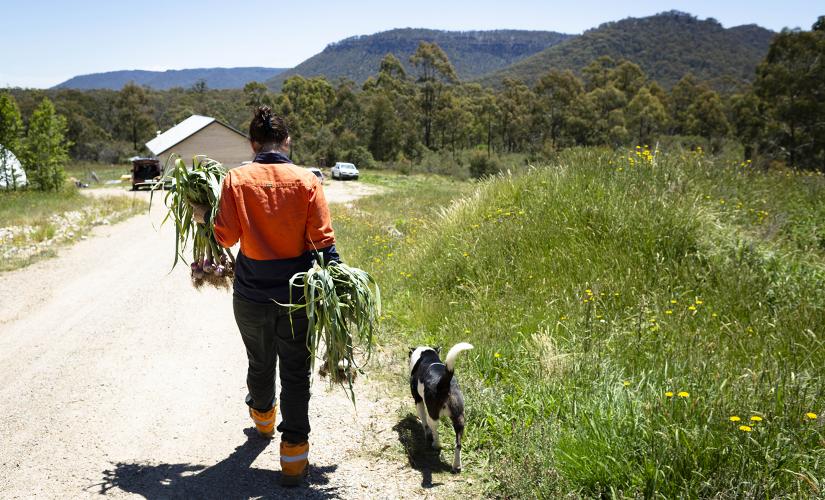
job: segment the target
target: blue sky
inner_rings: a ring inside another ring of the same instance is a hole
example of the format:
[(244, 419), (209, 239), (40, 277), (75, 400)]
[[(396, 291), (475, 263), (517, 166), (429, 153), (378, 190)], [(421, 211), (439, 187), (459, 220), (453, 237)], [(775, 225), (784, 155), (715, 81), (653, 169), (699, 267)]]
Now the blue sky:
[(188, 68), (248, 66), (291, 67), (322, 50), (329, 43), (350, 36), (403, 27), (420, 27), (455, 30), (511, 28), (579, 33), (604, 22), (630, 17), (639, 17), (673, 9), (689, 12), (701, 18), (714, 17), (726, 27), (754, 23), (776, 30), (788, 27), (810, 28), (817, 16), (825, 14), (821, 0), (749, 1), (644, 1), (626, 2), (583, 0), (563, 2), (530, 0), (468, 1), (430, 0), (401, 1), (353, 0), (346, 1), (300, 0), (291, 3), (255, 0), (240, 2), (208, 1), (143, 0), (131, 2), (109, 1), (0, 0), (0, 86), (48, 87), (80, 74), (127, 69), (163, 70)]

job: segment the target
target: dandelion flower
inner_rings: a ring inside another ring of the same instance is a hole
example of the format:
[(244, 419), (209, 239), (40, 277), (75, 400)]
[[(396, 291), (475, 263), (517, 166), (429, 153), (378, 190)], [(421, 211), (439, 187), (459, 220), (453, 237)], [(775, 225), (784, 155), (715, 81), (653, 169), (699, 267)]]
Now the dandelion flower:
[(688, 307), (688, 310), (693, 311), (697, 310), (695, 309), (697, 308), (693, 305), (692, 305)]
[(667, 315), (672, 315), (673, 313), (673, 311), (671, 310), (666, 310), (665, 313)]
[(623, 386), (627, 387), (628, 386), (630, 385), (630, 381), (626, 380), (624, 381), (623, 382)]
[(671, 391), (667, 391), (666, 393), (665, 391), (665, 396), (669, 398), (672, 398), (673, 396), (673, 392)]
[(699, 305), (703, 304), (703, 300), (699, 299), (697, 299), (696, 298), (695, 303)]
[(817, 414), (812, 412), (809, 412), (805, 414), (806, 418), (813, 420), (817, 419)]
[(750, 417), (750, 420), (754, 422), (759, 422), (763, 420), (763, 418), (755, 415)]
[(681, 391), (676, 395), (681, 398), (685, 398), (689, 397), (689, 393), (685, 391)]
[(501, 354), (497, 352), (495, 354), (494, 352), (494, 357), (496, 358), (500, 358), (501, 356)]
[(733, 422), (737, 422), (741, 421), (741, 418), (738, 416), (733, 415), (735, 416), (729, 416), (729, 421)]
[(677, 302), (677, 300), (675, 299), (671, 299), (670, 302), (672, 304), (676, 304)]
[(740, 427), (739, 425), (739, 430), (745, 432), (751, 432), (753, 428), (747, 425), (741, 425)]

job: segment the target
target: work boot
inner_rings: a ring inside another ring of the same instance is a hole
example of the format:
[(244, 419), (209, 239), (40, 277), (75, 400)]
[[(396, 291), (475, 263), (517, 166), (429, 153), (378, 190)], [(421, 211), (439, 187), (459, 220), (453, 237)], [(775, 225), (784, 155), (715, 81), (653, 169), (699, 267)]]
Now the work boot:
[(263, 412), (250, 407), (249, 412), (250, 416), (255, 424), (257, 431), (261, 437), (272, 438), (274, 434), (274, 430), (277, 411), (277, 403), (269, 411)]
[(296, 486), (301, 484), (308, 471), (308, 459), (309, 445), (306, 441), (299, 444), (295, 444), (281, 441), (280, 448), (281, 482), (281, 486)]

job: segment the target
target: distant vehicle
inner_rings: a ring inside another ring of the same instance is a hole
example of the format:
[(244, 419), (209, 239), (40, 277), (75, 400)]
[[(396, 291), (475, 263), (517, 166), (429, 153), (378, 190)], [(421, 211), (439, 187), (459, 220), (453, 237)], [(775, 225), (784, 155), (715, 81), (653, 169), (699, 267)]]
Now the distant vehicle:
[[(161, 181), (162, 171), (160, 161), (154, 158), (132, 158), (132, 170), (131, 174), (132, 190), (137, 190), (143, 187), (153, 188)], [(172, 179), (167, 179), (161, 187), (168, 190), (172, 185)]]
[(319, 168), (315, 167), (306, 167), (309, 171), (313, 173), (319, 180), (319, 182), (323, 184), (325, 178), (323, 173)]
[(355, 165), (351, 163), (338, 162), (331, 168), (331, 175), (333, 179), (351, 179), (358, 180), (359, 172)]

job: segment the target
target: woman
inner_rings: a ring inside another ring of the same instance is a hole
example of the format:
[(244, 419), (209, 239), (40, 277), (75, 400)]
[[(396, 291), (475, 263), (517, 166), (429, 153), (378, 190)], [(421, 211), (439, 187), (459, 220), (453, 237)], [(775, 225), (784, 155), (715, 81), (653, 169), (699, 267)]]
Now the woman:
[[(280, 399), (282, 420), (277, 429), (281, 434), (282, 485), (298, 485), (307, 472), (309, 443), (310, 354), (307, 345), (308, 322), (304, 313), (294, 313), (290, 321), (288, 309), (275, 303), (290, 303), (289, 280), (295, 273), (309, 270), (314, 259), (323, 258), (324, 262), (339, 260), (328, 208), (322, 187), (316, 177), (306, 169), (294, 166), (288, 157), (290, 137), (283, 119), (273, 115), (269, 106), (258, 107), (248, 130), (255, 158), (252, 163), (229, 171), (223, 183), (218, 213), (214, 226), (215, 237), (223, 247), (229, 247), (240, 241), (240, 250), (236, 262), (233, 301), (234, 315), (247, 351), (249, 364), (247, 379), (248, 393), (246, 402), (259, 434), (269, 438), (273, 436), (278, 404), (275, 398), (275, 371), (279, 359), (281, 388)], [(196, 219), (204, 220), (205, 207), (196, 207)]]

